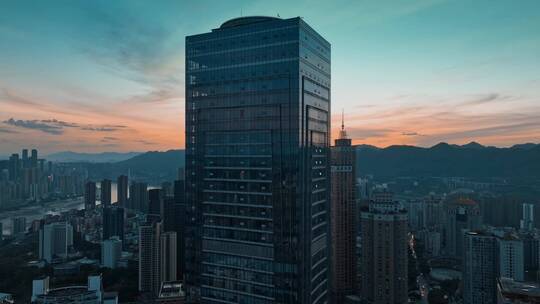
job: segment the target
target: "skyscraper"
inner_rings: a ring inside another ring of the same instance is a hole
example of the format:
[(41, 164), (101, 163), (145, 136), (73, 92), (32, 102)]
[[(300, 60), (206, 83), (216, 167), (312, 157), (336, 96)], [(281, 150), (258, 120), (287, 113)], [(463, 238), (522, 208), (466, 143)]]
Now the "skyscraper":
[(100, 198), (102, 206), (107, 206), (111, 205), (111, 180), (105, 179), (101, 181), (100, 188)]
[(162, 231), (161, 222), (149, 222), (139, 226), (139, 291), (152, 293), (156, 296), (159, 291), (161, 280), (161, 274), (160, 269), (161, 265), (160, 260), (160, 243)]
[(122, 252), (122, 241), (117, 237), (110, 237), (112, 238), (102, 241), (101, 261), (102, 267), (110, 268), (113, 269), (118, 267), (118, 261), (120, 260)]
[(332, 265), (331, 263), (332, 275), (332, 303), (344, 303), (346, 295), (351, 295), (356, 293), (356, 278), (357, 274), (356, 251), (357, 212), (356, 208), (355, 191), (355, 159), (356, 157), (354, 148), (351, 145), (351, 139), (348, 138), (342, 121), (342, 128), (340, 132), (339, 138), (335, 140), (335, 145), (331, 149), (331, 183), (332, 181), (331, 199)]
[(479, 204), (471, 199), (465, 198), (459, 198), (450, 201), (447, 206), (445, 234), (445, 250), (447, 254), (461, 259), (463, 255), (463, 234), (468, 230), (477, 230), (481, 228), (482, 220)]
[(90, 181), (85, 184), (85, 191), (84, 195), (85, 205), (85, 209), (91, 209), (95, 208), (96, 204), (96, 184)]
[(149, 203), (148, 204), (148, 214), (157, 215), (161, 215), (161, 212), (163, 199), (161, 195), (161, 189), (150, 189), (148, 192)]
[(102, 221), (103, 231), (102, 240), (106, 240), (114, 236), (120, 237), (120, 240), (124, 241), (124, 208), (118, 207), (104, 207), (102, 210), (103, 214), (102, 215)]
[(160, 263), (161, 279), (160, 283), (170, 281), (177, 281), (177, 237), (176, 232), (172, 231), (168, 231), (161, 234), (160, 245)]
[(177, 256), (176, 262), (177, 266), (177, 277), (181, 280), (185, 271), (185, 241), (186, 219), (186, 204), (182, 202), (177, 202), (177, 200), (173, 198), (165, 198), (161, 212), (161, 217), (163, 224), (163, 230), (166, 232), (172, 231), (176, 232)]
[(28, 149), (23, 149), (22, 152), (22, 168), (28, 168), (30, 163), (28, 155)]
[(470, 231), (464, 233), (464, 248), (463, 271), (463, 283), (464, 287), (463, 296), (463, 304), (489, 304), (496, 303), (497, 256), (497, 246), (496, 239), (492, 234), (481, 232), (474, 232)]
[(21, 163), (18, 154), (12, 154), (9, 159), (9, 165), (8, 169), (9, 179), (11, 181), (16, 181), (19, 179), (20, 175), (20, 171)]
[(189, 296), (203, 303), (324, 303), (328, 301), (330, 240), (329, 209), (330, 59), (330, 44), (299, 17), (288, 19), (269, 17), (242, 17), (230, 20), (210, 32), (186, 37), (186, 197), (189, 213), (187, 283)]
[(147, 192), (148, 185), (145, 183), (141, 183), (137, 182), (131, 184), (130, 189), (130, 208), (143, 212), (148, 212), (148, 190)]
[(37, 168), (38, 166), (38, 151), (36, 149), (32, 149), (31, 151), (30, 166), (32, 168)]
[(120, 205), (118, 206), (127, 207), (128, 193), (128, 177), (125, 175), (120, 175), (117, 179), (117, 203)]
[(520, 221), (520, 227), (522, 230), (531, 231), (534, 229), (534, 205), (532, 204), (524, 203), (522, 206), (522, 218)]
[(407, 303), (408, 297), (408, 259), (407, 250), (408, 244), (407, 239), (408, 225), (407, 213), (398, 203), (393, 201), (391, 197), (391, 192), (385, 191), (373, 196), (377, 199), (370, 203), (368, 207), (363, 207), (361, 211), (361, 224), (362, 264), (361, 269), (362, 273), (361, 296), (368, 303), (378, 304), (393, 303)]
[(499, 277), (511, 278), (517, 281), (525, 281), (525, 269), (524, 250), (523, 241), (516, 235), (508, 233), (502, 237), (497, 239), (498, 250), (499, 272)]

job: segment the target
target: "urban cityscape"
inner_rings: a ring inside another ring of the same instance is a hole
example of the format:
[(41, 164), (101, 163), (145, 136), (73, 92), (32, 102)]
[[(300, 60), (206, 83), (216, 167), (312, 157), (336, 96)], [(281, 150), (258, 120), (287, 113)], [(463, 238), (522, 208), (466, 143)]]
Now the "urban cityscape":
[[(0, 30), (0, 88), (0, 303), (62, 304), (172, 303), (211, 304), (406, 304), (511, 304), (540, 303), (540, 44), (540, 2), (395, 1), (329, 4), (311, 1), (264, 3), (257, 1), (210, 3), (115, 1), (4, 2)], [(428, 67), (444, 67), (445, 75), (423, 78)], [(403, 75), (391, 75), (383, 58), (400, 65), (391, 69)], [(45, 40), (41, 56), (30, 55)], [(357, 65), (356, 57), (364, 57), (365, 71)], [(86, 55), (95, 63), (77, 64)], [(409, 56), (409, 49), (426, 53)], [(475, 42), (490, 44), (485, 49)]]

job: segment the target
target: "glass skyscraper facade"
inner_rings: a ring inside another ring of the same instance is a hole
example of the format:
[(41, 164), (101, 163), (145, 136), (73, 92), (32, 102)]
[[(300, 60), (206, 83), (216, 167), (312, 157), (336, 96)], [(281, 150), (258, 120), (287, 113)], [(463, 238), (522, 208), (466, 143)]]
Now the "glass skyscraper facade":
[(300, 18), (283, 19), (270, 17), (243, 17), (230, 20), (210, 32), (186, 37), (186, 198), (188, 209), (186, 280), (190, 296), (203, 303), (328, 303), (330, 242), (329, 207), (330, 71), (330, 44)]

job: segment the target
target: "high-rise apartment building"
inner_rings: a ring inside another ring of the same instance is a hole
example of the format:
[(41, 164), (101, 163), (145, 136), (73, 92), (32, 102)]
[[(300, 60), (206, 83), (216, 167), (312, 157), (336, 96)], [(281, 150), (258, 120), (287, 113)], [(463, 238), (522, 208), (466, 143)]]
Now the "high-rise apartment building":
[(22, 152), (22, 168), (26, 168), (30, 167), (29, 155), (28, 154), (28, 149), (23, 149)]
[(38, 166), (38, 151), (36, 149), (32, 149), (31, 151), (30, 166), (32, 168), (37, 168)]
[(10, 156), (9, 161), (8, 169), (9, 179), (11, 181), (16, 181), (19, 179), (20, 175), (21, 162), (19, 158), (19, 155), (15, 153)]
[(499, 276), (501, 277), (510, 278), (517, 281), (525, 281), (525, 269), (524, 250), (523, 241), (516, 235), (508, 234), (497, 239), (498, 247)]
[(468, 198), (459, 198), (449, 201), (447, 207), (445, 233), (445, 252), (449, 255), (461, 259), (463, 255), (463, 236), (466, 231), (471, 230), (477, 230), (481, 228), (482, 222), (482, 218), (479, 205), (476, 201)]
[(157, 296), (161, 283), (160, 243), (161, 239), (162, 229), (161, 222), (149, 222), (139, 226), (139, 291), (151, 293)]
[(111, 205), (111, 180), (105, 179), (101, 181), (100, 186), (100, 194), (101, 205), (103, 206), (107, 206)]
[(136, 210), (147, 213), (148, 211), (148, 189), (147, 191), (148, 185), (145, 183), (135, 182), (130, 185), (130, 209)]
[(118, 207), (106, 207), (102, 209), (102, 229), (103, 227), (102, 236), (102, 240), (106, 240), (114, 236), (119, 237), (124, 242), (124, 208)]
[(326, 303), (329, 297), (330, 215), (329, 145), (330, 131), (330, 44), (301, 18), (282, 19), (271, 17), (242, 17), (230, 20), (210, 32), (186, 37), (186, 197), (189, 213), (187, 282), (189, 297), (204, 303)]
[(463, 296), (463, 304), (491, 304), (496, 302), (497, 256), (497, 246), (496, 237), (488, 233), (482, 232), (476, 232), (470, 231), (464, 233), (464, 238), (463, 279), (462, 277), (464, 287)]
[(331, 265), (332, 281), (331, 287), (332, 299), (332, 303), (344, 303), (346, 295), (351, 295), (356, 293), (357, 261), (356, 250), (357, 212), (355, 196), (355, 162), (356, 157), (354, 148), (351, 144), (351, 139), (347, 138), (343, 122), (339, 137), (335, 141), (335, 145), (331, 149), (331, 224), (332, 246), (332, 261)]
[(160, 247), (160, 262), (161, 282), (173, 281), (177, 281), (177, 237), (176, 232), (172, 231), (168, 231), (161, 234)]
[(522, 206), (522, 218), (520, 221), (520, 227), (522, 230), (531, 231), (534, 229), (534, 204), (524, 203)]
[(118, 206), (127, 207), (128, 195), (128, 177), (125, 175), (120, 175), (117, 179), (117, 203), (120, 205)]
[(391, 192), (383, 191), (373, 196), (378, 199), (371, 202), (368, 207), (362, 207), (360, 218), (361, 224), (361, 236), (362, 258), (361, 269), (362, 273), (361, 296), (366, 303), (380, 304), (393, 303), (407, 303), (408, 297), (407, 291), (408, 283), (408, 241), (407, 237), (408, 229), (408, 223), (407, 212), (400, 205), (392, 199)]
[(148, 214), (160, 216), (161, 214), (163, 200), (161, 189), (150, 189), (148, 192), (148, 196), (149, 200), (148, 205), (148, 211), (147, 209)]
[(94, 209), (96, 205), (96, 184), (90, 181), (85, 184), (84, 201), (85, 205), (85, 209)]

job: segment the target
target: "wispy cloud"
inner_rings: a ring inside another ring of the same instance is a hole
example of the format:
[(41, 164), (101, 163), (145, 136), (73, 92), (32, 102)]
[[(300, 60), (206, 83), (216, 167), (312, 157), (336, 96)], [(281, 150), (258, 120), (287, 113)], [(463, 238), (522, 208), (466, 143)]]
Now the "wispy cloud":
[(38, 120), (15, 120), (13, 117), (3, 122), (6, 124), (17, 127), (29, 129), (38, 130), (49, 134), (56, 135), (61, 135), (63, 132), (63, 127), (52, 124), (44, 123)]
[(112, 132), (128, 128), (127, 126), (119, 125), (107, 125), (109, 124), (102, 125), (82, 124), (70, 122), (63, 121), (55, 119), (37, 120), (24, 120), (11, 118), (2, 122), (4, 123), (13, 126), (21, 128), (37, 130), (50, 134), (55, 135), (60, 135), (64, 133), (65, 128), (76, 128), (80, 130), (86, 131), (103, 132)]
[(8, 128), (0, 127), (0, 133), (14, 134), (18, 133), (20, 133), (16, 131)]
[(135, 142), (145, 145), (156, 145), (156, 143), (154, 142), (143, 140), (135, 140)]

